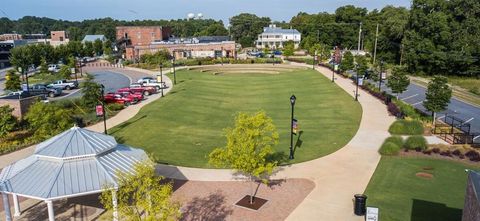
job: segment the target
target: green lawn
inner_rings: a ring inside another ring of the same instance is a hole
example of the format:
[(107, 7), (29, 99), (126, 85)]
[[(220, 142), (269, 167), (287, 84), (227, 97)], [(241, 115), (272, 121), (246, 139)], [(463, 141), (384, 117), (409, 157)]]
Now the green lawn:
[[(366, 190), (367, 200), (367, 205), (379, 208), (380, 220), (385, 221), (460, 221), (464, 202), (464, 198), (466, 187), (467, 174), (464, 170), (467, 168), (474, 169), (476, 168), (459, 163), (445, 160), (421, 158), (389, 157), (383, 156)], [(415, 176), (419, 172), (423, 172), (433, 174), (433, 178), (429, 179)]]
[(158, 162), (193, 167), (209, 167), (207, 155), (216, 147), (224, 146), (225, 140), (223, 129), (232, 125), (235, 114), (241, 111), (252, 112), (263, 110), (272, 117), (280, 136), (280, 142), (275, 148), (279, 160), (288, 156), (289, 141), (290, 111), (289, 99), (292, 94), (296, 94), (297, 100), (295, 111), (302, 133), (297, 143), (300, 147), (296, 149), (295, 160), (287, 163), (301, 162), (314, 159), (332, 153), (345, 145), (357, 131), (361, 118), (361, 106), (354, 101), (352, 97), (317, 72), (304, 69), (276, 74), (262, 74), (258, 73), (214, 75), (208, 72), (182, 70), (177, 72), (177, 84), (169, 94), (163, 99), (153, 102), (142, 109), (139, 114), (127, 122), (109, 130), (118, 140), (132, 146), (142, 148), (153, 154)]

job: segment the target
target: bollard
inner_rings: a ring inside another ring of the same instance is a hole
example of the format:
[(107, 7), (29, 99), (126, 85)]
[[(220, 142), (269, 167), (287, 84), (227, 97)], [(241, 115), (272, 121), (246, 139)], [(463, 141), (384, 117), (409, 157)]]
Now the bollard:
[(355, 200), (354, 207), (354, 214), (358, 216), (362, 216), (365, 215), (366, 211), (366, 204), (367, 196), (363, 194), (355, 194), (354, 196)]

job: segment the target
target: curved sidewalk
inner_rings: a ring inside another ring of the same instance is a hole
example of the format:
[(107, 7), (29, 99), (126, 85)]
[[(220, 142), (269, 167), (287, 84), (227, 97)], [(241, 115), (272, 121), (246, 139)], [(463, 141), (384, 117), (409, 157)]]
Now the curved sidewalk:
[[(296, 178), (306, 178), (312, 180), (317, 185), (314, 189), (294, 211), (289, 215), (288, 220), (332, 220), (347, 221), (364, 219), (353, 214), (353, 195), (357, 193), (363, 193), (381, 157), (377, 151), (381, 144), (389, 136), (388, 128), (395, 119), (389, 115), (384, 104), (366, 92), (360, 91), (359, 101), (363, 108), (362, 117), (359, 129), (356, 134), (346, 146), (327, 156), (307, 162), (281, 167), (279, 172), (271, 178), (275, 179)], [(205, 181), (227, 181), (239, 179), (230, 170), (222, 169), (204, 169), (180, 167), (165, 165), (158, 165), (157, 168), (162, 175), (172, 178)], [(349, 94), (353, 97), (355, 86), (350, 80), (338, 76), (336, 83)], [(331, 71), (323, 67), (318, 67), (316, 70), (331, 80)], [(292, 64), (296, 65), (307, 66), (302, 64)]]
[[(161, 94), (157, 93), (148, 97), (147, 99), (135, 105), (128, 106), (113, 117), (106, 120), (107, 129), (114, 127), (128, 120), (136, 115), (140, 110), (144, 106), (156, 100), (161, 98)], [(1, 156), (0, 157), (0, 170), (6, 166), (12, 163), (22, 159), (29, 156), (33, 154), (36, 144)], [(127, 71), (133, 71), (140, 72), (151, 75), (155, 75), (155, 72), (141, 69), (127, 67), (123, 69), (112, 69), (116, 72), (124, 73)], [(88, 127), (87, 128), (91, 130), (99, 132), (103, 132), (104, 128), (103, 121), (95, 124)], [(167, 77), (169, 76), (164, 75), (164, 80), (168, 87), (168, 88), (164, 90), (164, 94), (167, 94), (172, 88), (172, 81)], [(165, 70), (164, 74), (169, 73), (169, 70)]]

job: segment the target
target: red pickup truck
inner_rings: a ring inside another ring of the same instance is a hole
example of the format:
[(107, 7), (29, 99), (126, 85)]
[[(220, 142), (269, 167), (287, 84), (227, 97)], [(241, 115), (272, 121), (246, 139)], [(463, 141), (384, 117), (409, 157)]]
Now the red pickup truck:
[(136, 83), (132, 83), (129, 88), (135, 92), (140, 92), (144, 94), (142, 95), (148, 96), (152, 94), (157, 93), (157, 89), (155, 87), (151, 86), (143, 86), (142, 84)]
[(104, 101), (107, 103), (115, 103), (122, 104), (126, 106), (131, 105), (129, 104), (134, 104), (138, 102), (137, 98), (136, 98), (132, 96), (123, 96), (122, 94), (116, 93), (106, 93), (108, 94), (104, 95)]

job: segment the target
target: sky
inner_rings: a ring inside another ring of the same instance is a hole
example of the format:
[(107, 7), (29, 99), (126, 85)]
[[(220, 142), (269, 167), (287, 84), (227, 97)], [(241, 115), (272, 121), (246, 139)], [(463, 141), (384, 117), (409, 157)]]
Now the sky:
[(7, 17), (15, 20), (27, 15), (77, 21), (87, 19), (109, 17), (122, 20), (151, 19), (155, 20), (160, 19), (176, 19), (185, 18), (188, 13), (202, 13), (205, 18), (212, 18), (216, 20), (223, 20), (226, 25), (230, 17), (244, 12), (257, 14), (259, 16), (267, 16), (276, 21), (288, 21), (300, 12), (314, 13), (323, 12), (334, 12), (336, 8), (350, 4), (359, 7), (364, 7), (370, 10), (383, 8), (384, 6), (389, 5), (409, 7), (411, 0), (1, 0), (0, 13), (0, 17)]

